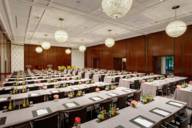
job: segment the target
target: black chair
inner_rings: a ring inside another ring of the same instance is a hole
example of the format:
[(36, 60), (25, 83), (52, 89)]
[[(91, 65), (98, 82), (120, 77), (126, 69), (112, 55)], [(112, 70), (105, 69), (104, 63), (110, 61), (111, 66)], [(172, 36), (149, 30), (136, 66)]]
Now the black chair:
[(81, 107), (79, 108), (74, 109), (70, 110), (69, 110), (63, 113), (64, 117), (62, 123), (63, 121), (62, 127), (65, 128), (71, 128), (73, 126), (75, 117), (80, 117), (81, 119), (81, 123), (87, 122), (86, 121), (86, 114), (87, 110), (86, 112), (86, 107)]
[(137, 101), (140, 101), (141, 94), (141, 90), (137, 91), (136, 91), (133, 96), (133, 99)]
[(135, 90), (136, 88), (137, 90), (140, 89), (141, 84), (139, 80), (138, 80), (134, 81)]
[(92, 74), (94, 73), (90, 74), (89, 79), (92, 79), (94, 74)]
[(179, 127), (173, 124), (166, 122), (165, 122), (159, 127), (162, 128), (179, 128)]
[(32, 126), (31, 122), (27, 122), (23, 123), (11, 126), (5, 128), (32, 128)]
[(117, 107), (120, 109), (127, 107), (127, 97), (125, 96), (121, 96), (123, 97), (119, 97), (117, 103)]
[(100, 80), (102, 83), (104, 81), (105, 75), (101, 75)]
[(164, 85), (162, 88), (157, 90), (157, 95), (164, 96), (165, 95), (166, 96), (170, 94), (171, 93), (170, 89), (168, 85)]
[(182, 115), (176, 115), (175, 121), (175, 125), (176, 125), (180, 128), (187, 128), (189, 123), (189, 118), (185, 115), (180, 116)]
[(30, 87), (29, 90), (32, 91), (39, 90), (39, 87), (37, 86), (33, 86), (35, 87)]
[(3, 101), (5, 102), (0, 102), (0, 110), (3, 110), (6, 105), (8, 108), (9, 102), (10, 101)]
[(60, 126), (58, 113), (56, 113), (49, 115), (35, 120), (32, 122), (32, 126), (34, 126), (31, 128), (59, 128), (59, 126)]
[(115, 79), (115, 83), (119, 83), (120, 79), (120, 77), (116, 77)]
[(29, 97), (29, 102), (32, 101), (34, 103), (32, 104), (40, 103), (44, 102), (44, 95), (41, 96)]

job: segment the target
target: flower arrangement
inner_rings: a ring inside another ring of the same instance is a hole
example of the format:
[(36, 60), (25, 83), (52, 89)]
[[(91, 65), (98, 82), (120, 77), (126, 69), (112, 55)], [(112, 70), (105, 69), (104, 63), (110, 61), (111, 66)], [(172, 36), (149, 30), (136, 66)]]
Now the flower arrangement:
[(74, 126), (71, 128), (80, 128), (81, 122), (81, 118), (79, 117), (75, 117), (74, 122)]
[(58, 100), (59, 99), (59, 95), (55, 94), (57, 95), (53, 95), (54, 100)]
[(154, 99), (154, 97), (149, 95), (146, 95), (141, 97), (141, 103), (142, 101), (145, 105), (146, 104), (153, 101)]
[(182, 88), (181, 85), (178, 85), (175, 87), (179, 90)]
[(100, 88), (96, 88), (95, 91), (98, 92), (100, 91)]
[(132, 100), (131, 102), (131, 106), (134, 108), (136, 108), (138, 103), (136, 100)]

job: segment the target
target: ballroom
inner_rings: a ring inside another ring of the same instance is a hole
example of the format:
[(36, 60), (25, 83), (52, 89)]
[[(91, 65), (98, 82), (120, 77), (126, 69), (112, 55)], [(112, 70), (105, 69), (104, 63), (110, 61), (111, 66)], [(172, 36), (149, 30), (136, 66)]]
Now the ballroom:
[(0, 128), (192, 128), (192, 0), (0, 0)]

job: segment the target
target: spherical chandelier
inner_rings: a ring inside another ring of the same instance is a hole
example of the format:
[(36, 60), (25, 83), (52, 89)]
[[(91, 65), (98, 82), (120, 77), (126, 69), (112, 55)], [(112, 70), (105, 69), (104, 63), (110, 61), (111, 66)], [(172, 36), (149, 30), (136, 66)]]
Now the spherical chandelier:
[(105, 41), (105, 45), (110, 48), (111, 47), (113, 47), (115, 43), (115, 40), (112, 38), (107, 38)]
[[(68, 33), (66, 31), (62, 30), (58, 30), (56, 31), (54, 36), (56, 41), (61, 42), (59, 43), (66, 42), (68, 39)], [(60, 22), (61, 20), (61, 25), (64, 19), (63, 18), (59, 18)]]
[(69, 55), (70, 53), (71, 55), (71, 50), (70, 49), (66, 49), (65, 52), (65, 53)]
[(36, 52), (37, 53), (42, 53), (43, 51), (43, 49), (42, 48), (38, 46), (38, 48), (37, 46), (35, 50)]
[(176, 15), (177, 17), (176, 12), (176, 10), (181, 7), (178, 5), (171, 8), (174, 10), (175, 10), (175, 21), (171, 22), (167, 25), (166, 30), (165, 30), (168, 36), (175, 38), (180, 36), (184, 34), (186, 32), (187, 28), (187, 27), (186, 23), (180, 20), (177, 20)]
[(85, 52), (86, 48), (86, 46), (82, 45), (80, 46), (79, 47), (79, 51), (84, 52)]
[[(107, 38), (105, 41), (105, 45), (110, 48), (114, 46), (115, 44), (115, 40), (112, 38)], [(109, 36), (111, 36), (111, 34), (112, 30), (110, 29), (107, 31), (109, 32)]]
[(110, 17), (112, 17), (114, 19), (120, 18), (126, 15), (132, 6), (133, 2), (133, 0), (102, 0), (102, 8), (104, 13)]
[(166, 31), (167, 35), (174, 38), (178, 37), (182, 35), (186, 32), (187, 28), (187, 26), (185, 22), (178, 20), (176, 21), (174, 21), (168, 24), (167, 28), (166, 26)]
[(47, 50), (51, 48), (51, 44), (48, 42), (46, 41), (42, 43), (41, 46), (43, 49)]

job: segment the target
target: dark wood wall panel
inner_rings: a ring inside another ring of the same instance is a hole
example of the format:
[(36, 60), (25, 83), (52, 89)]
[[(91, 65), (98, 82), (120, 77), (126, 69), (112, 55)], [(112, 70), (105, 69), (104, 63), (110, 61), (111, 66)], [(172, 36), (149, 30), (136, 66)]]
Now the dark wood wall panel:
[(71, 65), (71, 54), (69, 55), (68, 56), (65, 52), (66, 48), (60, 47), (52, 47), (48, 50), (44, 50), (41, 54), (39, 54), (35, 52), (35, 47), (36, 49), (37, 45), (30, 45), (26, 44), (25, 46), (24, 44), (24, 63), (26, 68), (26, 65), (31, 65), (33, 69), (38, 69), (47, 68), (47, 64), (48, 65), (50, 64), (54, 66), (52, 67), (56, 69), (58, 66), (63, 65), (68, 66), (66, 65)]
[(99, 64), (99, 68), (109, 69), (113, 69), (113, 58), (116, 57), (126, 57), (127, 59), (126, 66), (127, 70), (131, 71), (152, 72), (153, 72), (153, 58), (154, 56), (158, 56), (173, 55), (175, 58), (175, 69), (174, 71), (176, 75), (179, 75), (192, 76), (192, 26), (188, 26), (188, 30), (185, 34), (178, 38), (172, 38), (168, 37), (164, 31), (150, 34), (149, 35), (141, 36), (123, 40), (117, 41), (114, 47), (110, 48), (107, 48), (104, 44), (91, 47), (87, 48), (86, 54), (85, 57), (86, 58), (85, 62), (86, 67), (93, 67), (93, 58), (99, 58), (100, 60)]

